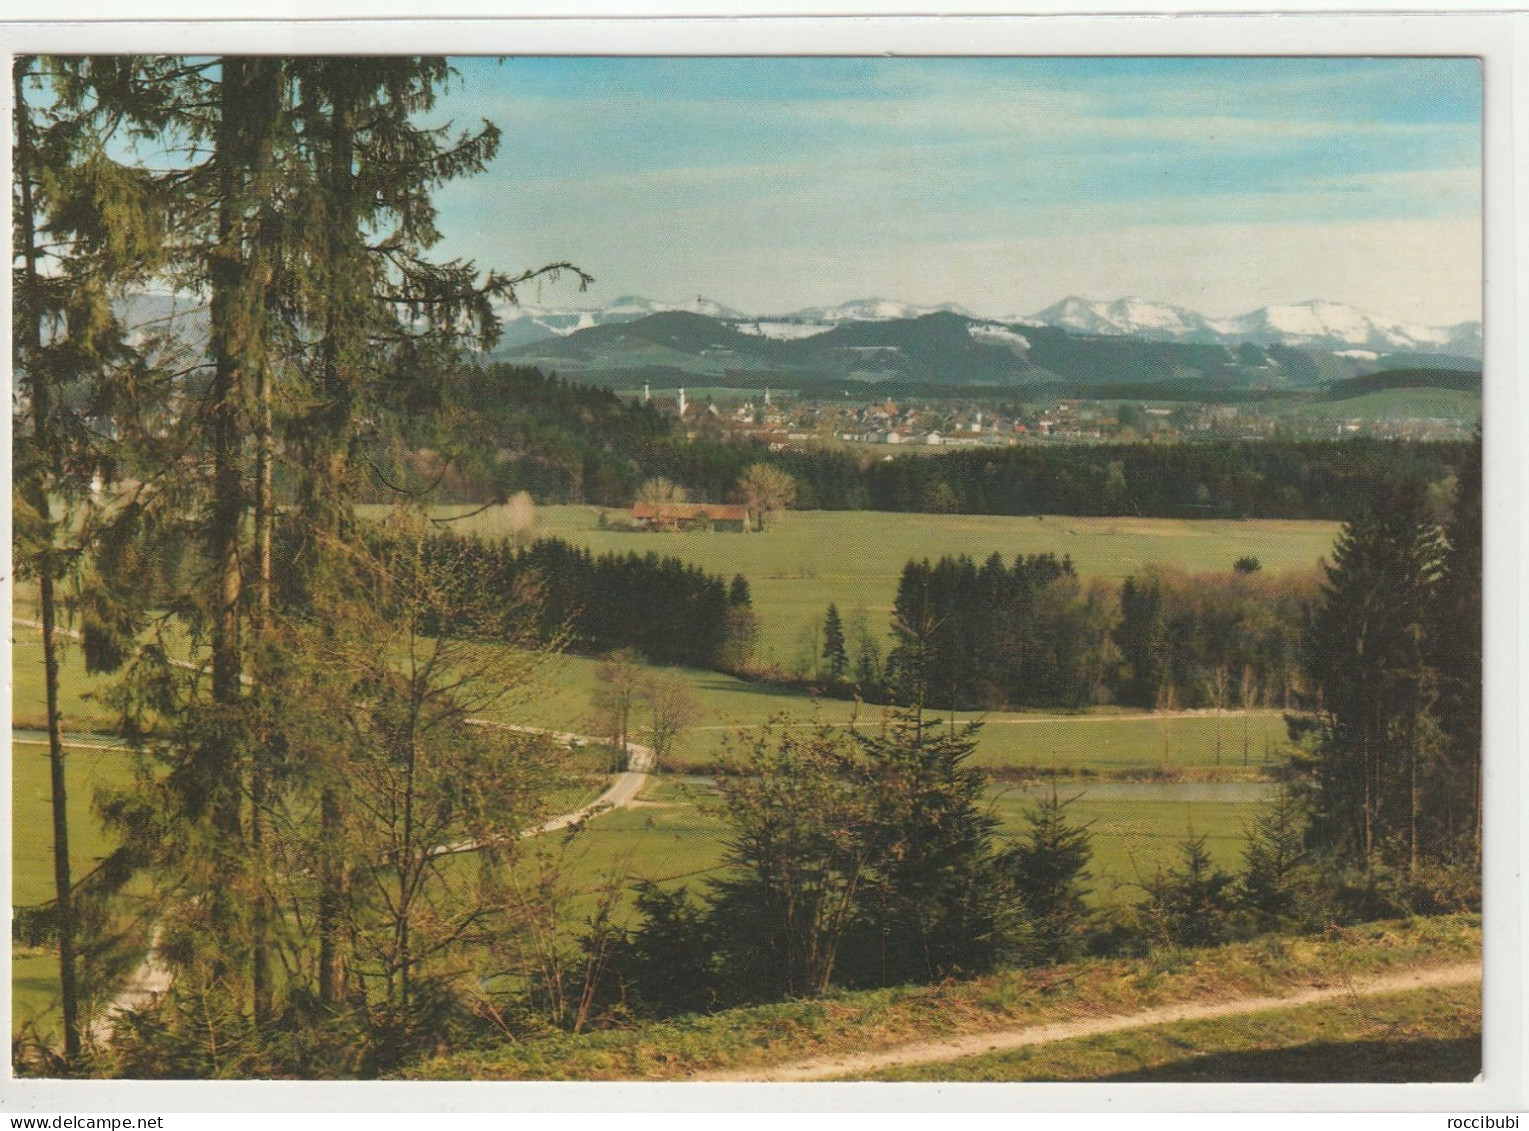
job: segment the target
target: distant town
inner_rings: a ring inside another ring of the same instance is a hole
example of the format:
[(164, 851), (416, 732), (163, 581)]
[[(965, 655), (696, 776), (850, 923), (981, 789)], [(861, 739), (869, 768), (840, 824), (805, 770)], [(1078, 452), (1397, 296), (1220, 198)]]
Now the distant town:
[(703, 397), (683, 389), (647, 390), (642, 397), (660, 408), (683, 416), (691, 438), (708, 436), (758, 442), (776, 452), (821, 445), (890, 446), (911, 450), (1049, 444), (1244, 439), (1322, 440), (1352, 436), (1429, 441), (1469, 439), (1475, 422), (1463, 413), (1429, 416), (1403, 406), (1387, 415), (1343, 415), (1340, 402), (1318, 403), (1307, 397), (1291, 396), (1242, 404), (1050, 398), (1022, 404), (1010, 401), (881, 397), (864, 399), (812, 397), (788, 390), (711, 390)]

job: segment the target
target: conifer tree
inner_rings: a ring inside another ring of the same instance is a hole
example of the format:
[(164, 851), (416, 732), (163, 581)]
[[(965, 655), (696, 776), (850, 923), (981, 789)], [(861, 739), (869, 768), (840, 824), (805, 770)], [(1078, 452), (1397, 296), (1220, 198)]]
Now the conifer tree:
[(855, 662), (855, 678), (858, 692), (867, 697), (881, 695), (884, 674), (881, 646), (870, 627), (870, 619), (864, 608), (858, 608), (851, 613), (849, 627), (854, 640)]
[(1436, 679), (1427, 662), (1426, 637), (1443, 558), (1440, 532), (1424, 517), (1421, 491), (1407, 488), (1376, 503), (1364, 516), (1346, 525), (1326, 571), (1323, 600), (1307, 636), (1307, 664), (1315, 690), (1316, 744), (1306, 764), (1311, 776), (1311, 845), (1368, 870), (1379, 863), (1402, 864), (1418, 859), (1424, 784), (1437, 774), (1435, 725), (1430, 717)]
[(1027, 828), (1021, 840), (1000, 857), (1000, 867), (1014, 885), (1027, 929), (1024, 949), (1033, 960), (1049, 963), (1066, 962), (1077, 956), (1083, 942), (1082, 933), (1087, 920), (1086, 896), (1092, 837), (1088, 824), (1075, 823), (1066, 810), (1077, 798), (1061, 799), (1054, 785), (1025, 815)]
[(1483, 650), (1483, 440), (1479, 425), (1475, 439), (1457, 478), (1453, 512), (1445, 532), (1447, 545), (1430, 632), (1430, 657), (1438, 675), (1437, 717), (1446, 742), (1445, 765), (1435, 783), (1436, 834), (1448, 851), (1466, 850), (1478, 869), (1481, 861)]
[(1273, 930), (1288, 926), (1299, 914), (1303, 876), (1312, 858), (1304, 845), (1305, 815), (1299, 797), (1288, 785), (1282, 785), (1273, 800), (1255, 820), (1244, 847), (1244, 869), (1239, 881), (1241, 902), (1253, 916), (1258, 929)]
[[(334, 1004), (340, 997), (343, 890), (337, 783), (344, 783), (343, 745), (308, 743), (284, 681), (297, 685), (305, 657), (294, 647), (319, 595), (367, 600), (367, 561), (350, 508), (356, 485), (397, 415), (431, 402), (432, 374), (495, 337), (494, 302), (513, 299), (517, 283), (571, 268), (564, 263), (509, 276), (460, 261), (436, 263), (427, 254), (438, 238), (431, 196), (442, 184), (482, 168), (498, 144), (493, 126), (458, 136), (418, 124), (451, 71), (440, 59), (229, 58), (161, 61), (154, 83), (163, 100), (153, 116), (135, 110), (129, 121), (184, 162), (172, 175), (176, 223), (163, 241), (170, 285), (201, 292), (209, 301), (206, 365), (192, 368), (172, 431), (192, 456), (186, 486), (161, 513), (196, 516), (203, 582), (166, 603), (187, 620), (192, 641), (210, 646), (210, 681), (178, 675), (162, 656), (141, 674), (175, 740), (157, 749), (169, 772), (150, 776), (151, 814), (142, 799), (115, 808), (185, 893), (166, 906), (206, 940), (189, 949), (257, 1022), (273, 1012), (273, 946), (301, 949), (307, 940), (273, 938), (277, 881), (307, 900), (299, 874), (317, 875), (319, 962), (290, 962), (289, 991), (303, 993), (302, 978), (316, 971), (320, 998)], [(290, 825), (290, 815), (316, 798), (320, 831)], [(293, 505), (279, 508), (278, 481)], [(285, 844), (266, 843), (280, 825)], [(275, 876), (278, 856), (290, 876)]]
[(844, 626), (836, 604), (830, 603), (824, 621), (822, 655), (827, 664), (829, 679), (836, 684), (842, 683), (847, 673), (849, 664), (845, 643)]
[(1219, 944), (1229, 937), (1234, 878), (1214, 863), (1209, 853), (1206, 834), (1196, 834), (1191, 824), (1179, 846), (1179, 864), (1175, 867), (1158, 871), (1145, 885), (1148, 896), (1145, 909), (1149, 927), (1158, 933), (1162, 941), (1183, 946), (1206, 946)]
[(1149, 709), (1155, 705), (1164, 678), (1163, 661), (1165, 629), (1161, 586), (1154, 577), (1142, 581), (1129, 577), (1122, 584), (1120, 592), (1120, 620), (1114, 631), (1114, 638), (1124, 662), (1125, 677), (1121, 698), (1127, 703)]
[(724, 990), (735, 999), (775, 1000), (790, 996), (817, 996), (835, 979), (842, 949), (876, 850), (871, 831), (874, 819), (868, 792), (846, 771), (855, 754), (844, 735), (819, 725), (804, 736), (784, 727), (777, 733), (772, 725), (760, 731), (738, 770), (719, 775), (718, 784), (731, 830), (724, 855), (731, 871), (713, 885), (708, 913), (692, 927), (708, 934), (730, 976)]
[(858, 752), (852, 770), (872, 804), (872, 869), (863, 881), (859, 910), (844, 946), (845, 981), (873, 985), (928, 979), (984, 968), (997, 953), (1002, 894), (990, 865), (995, 820), (981, 803), (986, 779), (968, 763), (976, 748), (979, 724), (948, 728), (926, 718), (919, 706), (893, 711), (879, 730), (852, 733)]
[[(109, 82), (93, 82), (86, 62), (20, 57), (13, 61), (13, 362), (19, 390), (13, 447), (17, 564), (38, 583), (49, 755), (55, 890), (53, 926), (58, 948), (64, 1055), (71, 1060), (80, 1054), (82, 1025), (77, 961), (78, 923), (71, 866), (59, 677), (60, 585), (69, 574), (80, 580), (84, 548), (102, 534), (103, 522), (91, 496), (118, 478), (129, 439), (151, 396), (150, 381), (112, 306), (113, 298), (154, 268), (162, 229), (155, 178), (116, 163), (106, 150), (114, 117), (146, 109), (145, 101), (132, 106), (122, 96), (123, 67), (104, 67)], [(113, 670), (123, 655), (111, 631), (132, 620), (127, 604), (97, 590), (81, 600), (87, 669)], [(122, 526), (131, 519), (131, 506), (112, 521)]]

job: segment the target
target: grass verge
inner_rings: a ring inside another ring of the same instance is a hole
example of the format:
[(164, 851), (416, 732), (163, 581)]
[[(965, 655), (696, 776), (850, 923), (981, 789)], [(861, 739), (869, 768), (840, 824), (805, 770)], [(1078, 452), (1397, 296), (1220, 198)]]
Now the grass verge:
[(1317, 1082), (1338, 1083), (1471, 1081), (1481, 1070), (1481, 985), (1473, 984), (1361, 997), (1219, 1019), (1177, 1022), (945, 1061), (906, 1065), (854, 1078), (863, 1080), (944, 1082), (1049, 1081), (1225, 1083), (1230, 1082)]
[(1182, 1002), (1209, 1002), (1270, 995), (1403, 970), (1446, 966), (1480, 957), (1480, 916), (1451, 916), (1367, 924), (1314, 937), (1271, 937), (1204, 951), (1168, 950), (1140, 959), (1090, 960), (1067, 966), (1008, 971), (963, 982), (830, 995), (822, 999), (744, 1008), (576, 1036), (563, 1033), (452, 1054), (417, 1066), (406, 1075), (416, 1079), (681, 1080), (712, 1072), (746, 1070), (847, 1053), (864, 1053), (915, 1041), (1096, 1016), (1127, 1013)]

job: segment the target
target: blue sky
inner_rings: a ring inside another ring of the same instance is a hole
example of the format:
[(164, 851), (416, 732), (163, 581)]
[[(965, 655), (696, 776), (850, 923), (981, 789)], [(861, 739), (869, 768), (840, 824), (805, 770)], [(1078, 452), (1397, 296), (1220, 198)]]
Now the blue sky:
[(1328, 298), (1401, 320), (1442, 323), (1480, 317), (1481, 74), (1475, 59), (1253, 59), (513, 58), (456, 60), (461, 76), (436, 115), (464, 126), (485, 117), (504, 130), (501, 153), (487, 173), (439, 193), (446, 252), (509, 270), (568, 258), (599, 279), (583, 299), (564, 286), (525, 296), (529, 301), (597, 303), (629, 292), (679, 302), (700, 294), (757, 314), (874, 295), (929, 303), (953, 301), (994, 316), (1028, 312), (1072, 292), (1107, 299), (1135, 293), (1226, 315), (1269, 303)]

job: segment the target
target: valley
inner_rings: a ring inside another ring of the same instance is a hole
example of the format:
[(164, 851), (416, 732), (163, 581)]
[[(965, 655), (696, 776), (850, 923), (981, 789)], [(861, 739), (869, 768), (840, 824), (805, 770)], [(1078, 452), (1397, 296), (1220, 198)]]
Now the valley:
[[(994, 54), (557, 54), (425, 56), (381, 28), (375, 54), (18, 54), (12, 82), (11, 1080), (24, 1106), (80, 1079), (239, 1081), (244, 1112), (269, 1080), (1464, 1081), (1503, 1058), (1481, 1044), (1482, 891), (1511, 796), (1488, 785), (1484, 693), (1486, 406), (1511, 377), (1482, 366), (1482, 57), (1028, 55), (992, 22)], [(388, 1110), (452, 1108), (446, 1094), (404, 1089)], [(753, 21), (713, 21), (750, 50)]]

